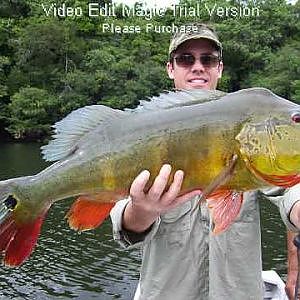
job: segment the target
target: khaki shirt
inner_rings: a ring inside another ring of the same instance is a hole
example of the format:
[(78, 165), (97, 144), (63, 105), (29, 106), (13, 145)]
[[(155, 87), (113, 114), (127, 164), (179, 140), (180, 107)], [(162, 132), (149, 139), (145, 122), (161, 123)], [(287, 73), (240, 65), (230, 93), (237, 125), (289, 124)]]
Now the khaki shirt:
[[(114, 238), (126, 248), (135, 247), (142, 247), (142, 261), (139, 284), (134, 300), (194, 300), (205, 299), (214, 300), (218, 299), (229, 300), (255, 300), (262, 299), (263, 291), (261, 275), (262, 268), (261, 255), (261, 242), (259, 204), (257, 198), (259, 192), (246, 192), (244, 196), (244, 201), (239, 216), (228, 230), (218, 235), (213, 235), (211, 231), (212, 226), (207, 208), (205, 203), (198, 205), (198, 196), (158, 218), (146, 234), (136, 234), (124, 231), (122, 227), (122, 215), (129, 199), (125, 199), (118, 202), (111, 212)], [(300, 199), (300, 184), (297, 187), (280, 196), (267, 197), (278, 206), (283, 220), (290, 230), (298, 231), (288, 219), (291, 208), (296, 201)]]

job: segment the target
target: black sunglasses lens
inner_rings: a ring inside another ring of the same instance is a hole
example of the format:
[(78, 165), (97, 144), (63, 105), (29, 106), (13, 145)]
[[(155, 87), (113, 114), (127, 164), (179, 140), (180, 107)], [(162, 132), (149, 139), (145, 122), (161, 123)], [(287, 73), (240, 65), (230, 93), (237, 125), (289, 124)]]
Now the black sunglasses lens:
[(218, 65), (219, 61), (219, 60), (218, 56), (212, 55), (202, 55), (201, 57), (200, 55), (200, 60), (201, 64), (205, 67), (216, 67)]
[[(176, 57), (174, 58), (178, 66), (183, 67), (189, 67), (193, 65), (195, 63), (196, 59), (193, 55), (189, 54), (183, 54)], [(209, 68), (216, 67), (218, 64), (220, 60), (218, 56), (214, 55), (208, 55), (201, 55), (200, 57), (200, 61), (203, 66)]]
[(177, 57), (175, 57), (176, 62), (178, 65), (179, 66), (192, 66), (195, 62), (195, 57), (193, 55), (183, 54), (185, 55), (181, 55)]

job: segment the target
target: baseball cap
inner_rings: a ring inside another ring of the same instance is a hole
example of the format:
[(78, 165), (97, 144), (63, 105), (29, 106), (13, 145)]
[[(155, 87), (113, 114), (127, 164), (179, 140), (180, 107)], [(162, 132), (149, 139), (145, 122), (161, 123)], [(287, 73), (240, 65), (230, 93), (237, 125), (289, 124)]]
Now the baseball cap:
[(188, 24), (184, 25), (184, 26), (186, 30), (181, 30), (176, 32), (171, 39), (169, 49), (169, 55), (174, 51), (183, 43), (189, 40), (194, 39), (206, 39), (211, 41), (215, 44), (217, 49), (220, 53), (220, 57), (222, 57), (222, 45), (218, 38), (218, 37), (214, 29), (205, 24), (201, 23), (195, 23), (193, 24)]

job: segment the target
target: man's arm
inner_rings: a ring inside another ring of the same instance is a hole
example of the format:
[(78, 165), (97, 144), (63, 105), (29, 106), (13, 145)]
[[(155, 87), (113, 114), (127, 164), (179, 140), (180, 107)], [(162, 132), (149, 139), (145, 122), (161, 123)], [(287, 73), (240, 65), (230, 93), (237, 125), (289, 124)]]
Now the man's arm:
[[(291, 188), (289, 188), (282, 196), (280, 190), (272, 189), (263, 193), (268, 197), (269, 201), (270, 200), (279, 207), (280, 213), (282, 218), (284, 222), (288, 228), (287, 239), (288, 265), (288, 273), (286, 285), (286, 292), (289, 298), (293, 300), (298, 271), (298, 265), (297, 250), (293, 243), (293, 240), (300, 228), (300, 184), (299, 184)], [(274, 194), (271, 192), (274, 191)]]
[(295, 287), (297, 279), (298, 271), (298, 266), (297, 249), (294, 244), (293, 242), (294, 238), (296, 235), (296, 233), (289, 231), (288, 230), (287, 239), (288, 260), (288, 271), (286, 285), (285, 289), (288, 296), (290, 300), (294, 299)]
[(293, 206), (290, 213), (290, 219), (293, 224), (300, 230), (300, 193), (299, 195), (299, 199)]
[[(297, 279), (298, 271), (298, 262), (297, 249), (294, 244), (293, 241), (297, 233), (288, 230), (287, 238), (288, 262), (288, 270), (286, 286), (286, 292), (289, 298), (290, 299), (294, 299), (295, 288)], [(293, 198), (299, 200), (294, 203), (291, 209), (289, 218), (292, 224), (299, 230), (300, 228), (300, 201), (299, 184), (295, 187), (291, 189), (297, 193), (291, 193)]]

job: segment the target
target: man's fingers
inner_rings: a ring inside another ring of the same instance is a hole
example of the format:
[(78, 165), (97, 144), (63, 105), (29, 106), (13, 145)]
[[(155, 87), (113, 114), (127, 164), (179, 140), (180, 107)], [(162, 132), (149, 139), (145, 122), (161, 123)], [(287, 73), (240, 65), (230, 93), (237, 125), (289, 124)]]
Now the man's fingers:
[(168, 182), (171, 171), (171, 166), (167, 164), (166, 164), (162, 166), (158, 175), (155, 179), (153, 184), (148, 193), (148, 196), (156, 200), (160, 198), (166, 187)]
[(136, 177), (132, 183), (130, 190), (130, 196), (133, 198), (140, 198), (145, 196), (144, 191), (144, 189), (148, 181), (150, 176), (150, 172), (148, 170), (144, 170)]
[(181, 170), (179, 170), (175, 172), (173, 181), (168, 190), (164, 195), (163, 198), (168, 202), (174, 200), (177, 196), (181, 189), (182, 184), (184, 176), (184, 172)]
[[(197, 195), (201, 194), (201, 190), (195, 190), (179, 197), (177, 197), (181, 189), (183, 181), (184, 175), (183, 171), (179, 170), (175, 172), (173, 181), (169, 188), (167, 192), (165, 192), (166, 187), (168, 183), (171, 172), (171, 166), (167, 164), (162, 166), (158, 175), (155, 179), (153, 184), (147, 194), (145, 194), (144, 190), (148, 181), (150, 177), (150, 172), (146, 170), (142, 171), (133, 181), (130, 189), (130, 195), (132, 199), (147, 199), (152, 203), (159, 200), (160, 208), (165, 208), (169, 207), (169, 209), (173, 208), (189, 200)], [(164, 209), (161, 210), (164, 211)]]

